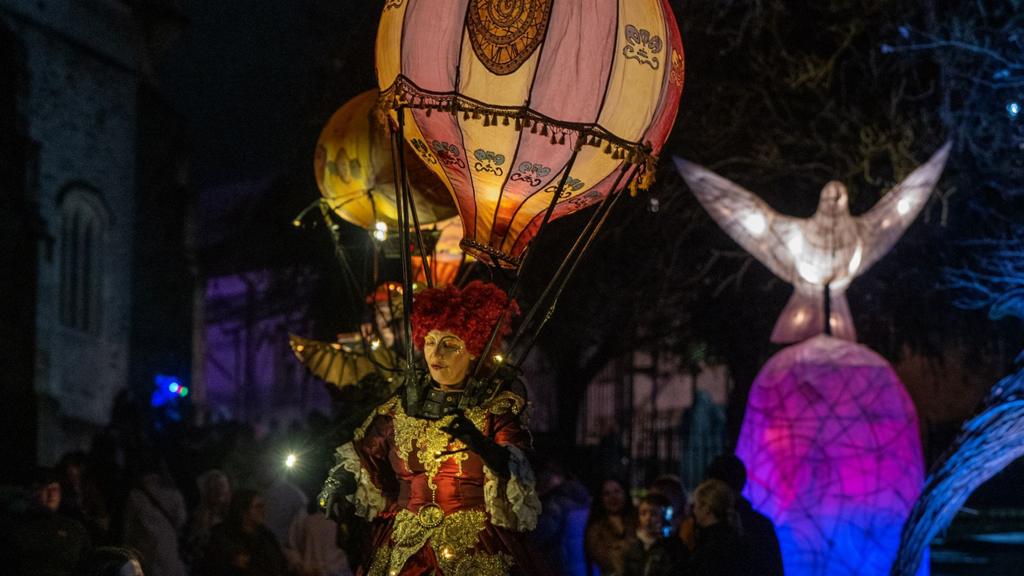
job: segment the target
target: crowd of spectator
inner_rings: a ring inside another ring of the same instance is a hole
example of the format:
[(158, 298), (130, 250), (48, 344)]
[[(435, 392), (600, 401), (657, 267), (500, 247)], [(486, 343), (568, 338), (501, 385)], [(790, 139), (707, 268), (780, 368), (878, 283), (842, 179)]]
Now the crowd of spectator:
[[(353, 563), (371, 551), (360, 549), (358, 534), (368, 531), (337, 524), (320, 513), (314, 498), (330, 461), (337, 428), (324, 417), (313, 416), (300, 428), (257, 430), (238, 423), (157, 433), (143, 423), (142, 410), (123, 399), (107, 429), (93, 439), (89, 451), (68, 453), (54, 468), (38, 468), (24, 478), (0, 487), (0, 573), (18, 576), (350, 576)], [(782, 564), (773, 524), (740, 495), (747, 476), (741, 461), (730, 455), (718, 457), (708, 468), (708, 479), (693, 489), (692, 498), (676, 476), (662, 476), (639, 490), (616, 478), (606, 478), (591, 492), (562, 456), (549, 451), (535, 456), (537, 486), (544, 508), (530, 542), (537, 556), (551, 564), (551, 573), (573, 576), (781, 576)]]

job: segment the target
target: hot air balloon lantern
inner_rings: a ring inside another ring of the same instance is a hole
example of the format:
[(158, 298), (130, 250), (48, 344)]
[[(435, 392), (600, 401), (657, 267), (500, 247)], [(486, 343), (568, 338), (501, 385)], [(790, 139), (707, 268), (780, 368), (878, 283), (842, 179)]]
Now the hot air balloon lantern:
[(377, 36), (376, 63), (382, 106), (418, 158), (442, 180), (456, 203), (464, 231), (463, 250), (490, 264), (515, 270), (542, 224), (598, 203), (630, 182), (641, 189), (651, 181), (654, 163), (674, 122), (683, 83), (684, 59), (679, 31), (667, 0), (597, 0), (585, 3), (544, 0), (392, 0), (385, 4)]
[[(395, 174), (388, 134), (377, 113), (378, 92), (374, 89), (362, 93), (341, 106), (332, 116), (320, 135), (315, 152), (314, 167), (317, 184), (324, 199), (335, 213), (343, 219), (369, 231), (379, 240), (385, 240), (389, 231), (393, 231), (398, 223), (395, 193)], [(409, 177), (420, 223), (427, 224), (455, 216), (455, 208), (442, 182), (426, 166), (410, 165)]]

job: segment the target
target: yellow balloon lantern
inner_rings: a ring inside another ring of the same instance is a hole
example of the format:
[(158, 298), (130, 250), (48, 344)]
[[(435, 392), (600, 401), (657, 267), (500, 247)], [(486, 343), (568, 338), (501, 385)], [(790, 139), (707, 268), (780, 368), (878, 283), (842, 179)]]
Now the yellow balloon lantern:
[(376, 66), (382, 106), (424, 163), (440, 177), (455, 200), (464, 229), (463, 249), (484, 261), (507, 268), (518, 268), (525, 250), (543, 223), (596, 204), (630, 180), (644, 188), (653, 174), (653, 164), (673, 125), (683, 84), (684, 60), (680, 36), (668, 0), (387, 0), (380, 22), (376, 48)]
[[(375, 89), (361, 93), (336, 111), (322, 131), (317, 144), (314, 165), (316, 180), (321, 193), (333, 211), (345, 220), (382, 236), (398, 223), (395, 193), (395, 175), (388, 133), (376, 116), (378, 93)], [(409, 165), (409, 176), (414, 200), (420, 224), (428, 224), (454, 216), (457, 212), (443, 183), (426, 167)]]

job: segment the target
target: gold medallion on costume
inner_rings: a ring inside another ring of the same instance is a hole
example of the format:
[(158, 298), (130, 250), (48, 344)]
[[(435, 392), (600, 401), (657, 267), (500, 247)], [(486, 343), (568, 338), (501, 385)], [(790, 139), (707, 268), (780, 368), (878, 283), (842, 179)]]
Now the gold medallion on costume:
[(421, 507), (417, 513), (416, 520), (422, 527), (430, 529), (440, 526), (444, 520), (444, 513), (439, 505), (431, 503)]

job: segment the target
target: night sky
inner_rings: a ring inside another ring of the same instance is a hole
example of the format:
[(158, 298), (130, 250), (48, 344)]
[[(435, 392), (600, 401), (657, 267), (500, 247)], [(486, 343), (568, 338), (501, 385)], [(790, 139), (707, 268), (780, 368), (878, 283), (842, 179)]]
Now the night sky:
[(195, 186), (201, 190), (239, 181), (260, 182), (288, 168), (299, 159), (307, 159), (311, 166), (316, 136), (331, 112), (350, 95), (373, 86), (372, 48), (379, 2), (335, 2), (308, 0), (293, 2), (273, 2), (185, 0), (183, 10), (191, 21), (157, 70), (163, 95), (189, 121), (192, 137), (192, 175)]

